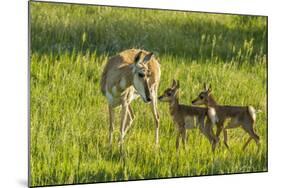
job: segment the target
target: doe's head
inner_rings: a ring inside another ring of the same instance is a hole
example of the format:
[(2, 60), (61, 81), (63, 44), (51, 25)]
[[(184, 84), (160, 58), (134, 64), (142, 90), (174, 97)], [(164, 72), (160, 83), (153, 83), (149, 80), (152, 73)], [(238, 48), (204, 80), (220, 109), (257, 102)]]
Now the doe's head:
[(207, 105), (208, 103), (209, 96), (211, 93), (212, 91), (211, 86), (210, 84), (208, 88), (205, 82), (204, 84), (203, 91), (200, 92), (196, 99), (195, 98), (192, 102), (193, 105)]
[(159, 100), (163, 102), (170, 102), (176, 99), (177, 97), (177, 95), (179, 90), (180, 84), (179, 86), (179, 81), (173, 80), (171, 87), (167, 88), (162, 95), (158, 97)]
[(146, 101), (146, 103), (151, 101), (151, 93), (149, 85), (149, 81), (151, 76), (151, 72), (148, 66), (148, 62), (152, 59), (153, 55), (153, 53), (151, 52), (143, 56), (143, 52), (141, 51), (137, 53), (134, 59), (133, 70), (133, 85), (142, 98), (145, 103)]

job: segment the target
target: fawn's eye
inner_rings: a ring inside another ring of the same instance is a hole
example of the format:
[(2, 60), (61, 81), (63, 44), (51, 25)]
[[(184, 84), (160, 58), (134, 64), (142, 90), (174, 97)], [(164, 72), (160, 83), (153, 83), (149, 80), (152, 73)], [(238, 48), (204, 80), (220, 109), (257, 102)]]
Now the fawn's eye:
[(138, 76), (142, 78), (145, 76), (143, 73), (138, 73)]
[(169, 96), (173, 95), (172, 94), (172, 92), (170, 91), (166, 94)]
[(201, 99), (205, 98), (201, 95), (198, 97)]

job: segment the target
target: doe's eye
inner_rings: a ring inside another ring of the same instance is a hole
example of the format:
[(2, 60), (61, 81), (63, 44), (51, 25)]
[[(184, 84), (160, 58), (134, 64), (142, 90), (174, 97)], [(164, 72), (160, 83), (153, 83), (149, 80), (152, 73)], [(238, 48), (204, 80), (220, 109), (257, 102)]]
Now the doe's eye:
[(138, 73), (138, 76), (142, 78), (145, 76), (143, 73)]
[(201, 95), (198, 97), (201, 99), (205, 98)]
[(168, 92), (167, 95), (170, 96), (172, 95), (172, 92)]

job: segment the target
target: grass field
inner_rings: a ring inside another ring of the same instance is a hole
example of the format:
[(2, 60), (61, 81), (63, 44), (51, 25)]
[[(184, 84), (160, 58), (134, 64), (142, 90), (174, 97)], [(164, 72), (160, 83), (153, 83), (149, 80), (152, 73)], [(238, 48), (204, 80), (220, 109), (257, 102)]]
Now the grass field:
[[(31, 177), (30, 185), (34, 186), (43, 185), (99, 182), (125, 180), (233, 173), (267, 171), (267, 51), (267, 28), (266, 17), (246, 17), (230, 15), (151, 10), (69, 5), (41, 3), (31, 2), (31, 61), (30, 68), (31, 110), (30, 165)], [(160, 148), (154, 146), (154, 124), (150, 108), (139, 99), (132, 103), (136, 118), (130, 131), (125, 139), (125, 154), (121, 157), (118, 144), (119, 128), (119, 118), (115, 125), (113, 150), (108, 146), (108, 114), (106, 98), (101, 94), (99, 83), (102, 70), (109, 57), (125, 49), (140, 48), (155, 52), (160, 60), (162, 73), (159, 94), (170, 85), (173, 78), (181, 81), (180, 102), (190, 104), (201, 90), (203, 82), (212, 83), (214, 97), (222, 104), (241, 105), (251, 105), (260, 111), (257, 116), (256, 130), (261, 139), (261, 147), (259, 151), (253, 141), (244, 153), (241, 148), (248, 137), (241, 129), (229, 130), (230, 153), (221, 143), (214, 155), (206, 138), (196, 129), (189, 132), (187, 151), (181, 149), (178, 156), (175, 149), (176, 132), (166, 103), (159, 103), (160, 119)]]

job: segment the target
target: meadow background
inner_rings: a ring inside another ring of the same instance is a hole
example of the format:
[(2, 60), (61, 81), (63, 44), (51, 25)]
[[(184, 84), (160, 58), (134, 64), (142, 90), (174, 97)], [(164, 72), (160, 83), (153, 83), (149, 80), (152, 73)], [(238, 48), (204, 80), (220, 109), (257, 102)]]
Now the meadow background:
[[(30, 186), (97, 182), (189, 176), (267, 171), (267, 21), (266, 17), (200, 13), (92, 6), (72, 5), (30, 2), (30, 33), (31, 44), (30, 55), (30, 112), (31, 118), (30, 133)], [(261, 138), (261, 147), (259, 151), (253, 141), (244, 153), (241, 148), (248, 137), (241, 129), (229, 130), (230, 153), (221, 143), (214, 155), (207, 140), (197, 129), (189, 131), (189, 138), (186, 152), (182, 148), (177, 155), (175, 148), (176, 132), (166, 103), (159, 103), (160, 121), (160, 149), (154, 146), (154, 122), (149, 107), (139, 99), (133, 102), (132, 106), (136, 116), (132, 127), (125, 139), (125, 156), (120, 156), (118, 142), (120, 121), (117, 114), (114, 135), (114, 143), (111, 149), (108, 144), (108, 114), (106, 98), (101, 94), (99, 83), (102, 70), (109, 57), (128, 48), (142, 48), (155, 53), (160, 60), (162, 74), (159, 95), (170, 85), (173, 78), (179, 79), (181, 84), (180, 103), (190, 104), (201, 90), (203, 82), (212, 83), (213, 93), (220, 104), (251, 105), (260, 111), (257, 116), (256, 131)]]

